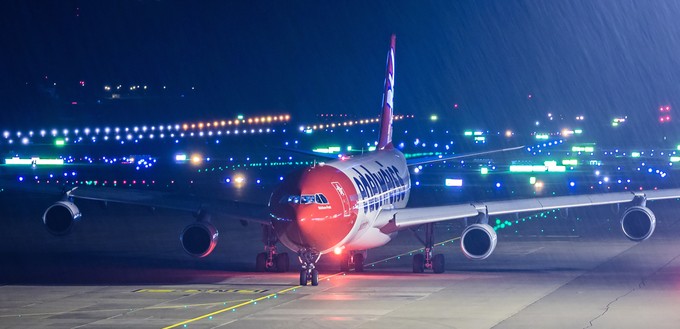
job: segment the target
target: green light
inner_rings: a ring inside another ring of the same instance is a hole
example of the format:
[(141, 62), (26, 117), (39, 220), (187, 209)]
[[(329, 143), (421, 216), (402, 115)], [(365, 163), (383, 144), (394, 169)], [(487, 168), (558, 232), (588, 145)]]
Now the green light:
[(557, 162), (553, 160), (549, 160), (551, 161), (544, 161), (544, 166), (549, 167), (558, 165), (557, 164)]
[(483, 132), (481, 131), (476, 131), (472, 134), (474, 134), (474, 136), (479, 136), (483, 135)]
[(244, 115), (240, 114), (237, 116), (238, 121), (239, 120), (243, 120), (244, 119)]
[(578, 160), (574, 159), (566, 159), (562, 160), (562, 165), (569, 166), (574, 166), (578, 165)]
[(572, 148), (572, 152), (590, 152), (590, 153), (594, 152), (594, 147), (592, 146), (573, 146)]
[(680, 160), (680, 156), (671, 156), (670, 159), (671, 162), (679, 162)]
[(485, 137), (483, 136), (477, 136), (473, 138), (475, 139), (473, 140), (478, 141), (485, 141)]
[[(473, 132), (471, 131), (464, 131), (464, 135), (467, 136), (472, 136), (473, 134)], [(678, 150), (680, 150), (680, 144), (678, 147)]]
[(55, 145), (58, 146), (64, 146), (65, 144), (65, 143), (64, 139), (56, 139), (55, 141)]
[(536, 182), (536, 177), (530, 177), (529, 181), (531, 185), (534, 185)]
[(336, 153), (340, 152), (341, 148), (338, 146), (329, 146), (327, 147), (322, 147), (313, 149), (312, 151), (318, 153), (325, 153), (327, 154)]
[(436, 121), (438, 120), (438, 116), (433, 114), (433, 115), (430, 116), (430, 120), (432, 121)]
[(368, 150), (371, 151), (375, 151), (376, 150), (376, 146), (370, 146)]
[(548, 172), (564, 172), (566, 171), (566, 167), (564, 166), (551, 166), (547, 168), (548, 170)]
[(351, 151), (352, 151), (352, 146), (350, 145), (351, 146), (347, 146), (347, 148), (346, 148), (348, 152)]
[(480, 170), (481, 175), (487, 175), (489, 170), (488, 169), (487, 167), (482, 167)]
[(549, 135), (547, 134), (537, 134), (536, 133), (535, 138), (541, 140), (545, 140), (549, 139)]
[(576, 134), (582, 134), (583, 130), (581, 129), (575, 129), (574, 132)]
[(617, 122), (612, 122), (612, 126), (615, 127), (616, 127), (620, 124)]
[(639, 152), (632, 152), (631, 155), (631, 157), (635, 158), (639, 158), (641, 155), (641, 153)]

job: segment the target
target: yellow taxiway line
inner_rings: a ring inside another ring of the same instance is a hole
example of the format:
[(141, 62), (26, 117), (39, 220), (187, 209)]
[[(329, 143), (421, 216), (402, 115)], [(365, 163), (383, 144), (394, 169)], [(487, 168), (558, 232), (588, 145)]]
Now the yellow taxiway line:
[[(206, 314), (180, 322), (169, 326), (163, 327), (163, 329), (169, 329), (178, 327), (207, 318), (248, 305), (255, 304), (259, 301), (271, 298), (276, 298), (277, 295), (286, 293), (303, 287), (299, 285), (296, 285), (265, 296), (260, 297), (256, 299), (249, 300), (239, 304), (228, 307)], [(412, 250), (404, 253), (366, 264), (367, 266), (371, 266), (380, 263), (384, 262), (417, 252), (423, 250), (423, 247), (418, 249)], [(344, 274), (344, 272), (340, 272), (318, 279), (321, 281), (330, 279), (330, 278)], [(435, 245), (440, 245), (460, 239), (460, 236), (455, 238), (436, 243)]]

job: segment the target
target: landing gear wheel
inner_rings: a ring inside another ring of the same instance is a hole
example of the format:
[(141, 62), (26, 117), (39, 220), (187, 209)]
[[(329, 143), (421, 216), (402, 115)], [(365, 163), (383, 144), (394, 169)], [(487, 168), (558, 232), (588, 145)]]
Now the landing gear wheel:
[(348, 253), (347, 255), (343, 255), (343, 257), (340, 262), (340, 270), (341, 272), (345, 272), (349, 271), (350, 267), (350, 256)]
[(358, 253), (353, 255), (354, 265), (355, 272), (363, 272), (364, 270), (364, 257), (362, 253)]
[(434, 273), (443, 273), (445, 270), (445, 259), (443, 254), (436, 254), (432, 259), (432, 269)]
[(277, 272), (288, 272), (288, 271), (290, 267), (290, 263), (288, 253), (283, 252), (285, 253), (276, 254), (274, 259), (275, 267)]
[(313, 269), (311, 273), (311, 285), (313, 286), (317, 286), (318, 284), (318, 278), (319, 274), (317, 270), (315, 269)]
[(413, 273), (422, 273), (424, 272), (425, 264), (425, 258), (423, 254), (417, 254), (413, 256)]
[(267, 253), (263, 252), (262, 253), (258, 253), (256, 259), (256, 266), (255, 271), (258, 272), (265, 272), (266, 270), (267, 257)]
[(300, 285), (302, 286), (306, 286), (307, 284), (307, 271), (306, 269), (302, 269), (300, 272)]

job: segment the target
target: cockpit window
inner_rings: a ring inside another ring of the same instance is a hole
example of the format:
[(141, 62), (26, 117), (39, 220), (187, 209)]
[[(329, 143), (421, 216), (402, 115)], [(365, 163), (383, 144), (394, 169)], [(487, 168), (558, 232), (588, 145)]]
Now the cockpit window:
[(327, 204), (328, 202), (328, 201), (324, 195), (319, 193), (320, 194), (316, 194), (316, 203), (321, 204)]
[(284, 196), (280, 201), (280, 203), (303, 204), (329, 204), (327, 199), (321, 192), (316, 194), (300, 195), (294, 195)]
[(314, 195), (302, 195), (300, 198), (300, 204), (310, 204), (315, 202), (315, 198)]

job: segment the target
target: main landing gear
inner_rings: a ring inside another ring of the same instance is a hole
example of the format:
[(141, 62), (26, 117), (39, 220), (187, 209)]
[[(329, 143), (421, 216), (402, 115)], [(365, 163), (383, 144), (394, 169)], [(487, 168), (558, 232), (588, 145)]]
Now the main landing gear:
[(265, 245), (265, 251), (257, 254), (256, 261), (256, 271), (259, 272), (271, 271), (280, 272), (289, 272), (290, 264), (288, 253), (285, 252), (281, 253), (277, 253), (277, 249), (276, 245), (278, 242), (278, 238), (271, 225), (262, 225), (263, 233), (262, 240)]
[(345, 254), (343, 259), (341, 260), (340, 269), (341, 271), (346, 272), (353, 268), (355, 272), (364, 272), (364, 266), (366, 251), (352, 251)]
[(424, 254), (415, 254), (413, 257), (413, 273), (423, 273), (425, 269), (430, 269), (435, 273), (443, 273), (445, 270), (445, 259), (443, 254), (433, 254), (434, 244), (434, 223), (430, 223), (425, 225), (425, 239), (424, 241), (413, 231), (417, 239), (424, 244), (425, 248)]
[(321, 255), (317, 252), (313, 250), (307, 249), (303, 249), (298, 252), (298, 256), (301, 263), (300, 280), (300, 285), (304, 286), (310, 283), (313, 287), (318, 285), (319, 274), (315, 266), (316, 262), (319, 260)]

